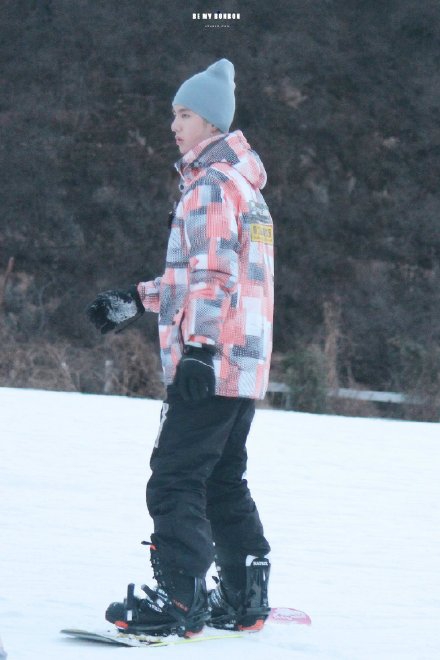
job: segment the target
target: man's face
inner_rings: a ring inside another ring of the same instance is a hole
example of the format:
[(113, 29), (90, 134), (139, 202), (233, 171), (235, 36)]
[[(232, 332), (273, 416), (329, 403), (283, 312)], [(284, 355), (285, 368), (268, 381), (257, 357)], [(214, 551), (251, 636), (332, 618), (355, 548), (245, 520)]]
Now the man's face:
[(175, 134), (176, 142), (182, 155), (186, 154), (190, 150), (202, 141), (211, 137), (218, 132), (213, 125), (208, 123), (200, 116), (194, 112), (180, 105), (174, 105), (173, 108), (174, 119), (171, 125), (171, 129)]

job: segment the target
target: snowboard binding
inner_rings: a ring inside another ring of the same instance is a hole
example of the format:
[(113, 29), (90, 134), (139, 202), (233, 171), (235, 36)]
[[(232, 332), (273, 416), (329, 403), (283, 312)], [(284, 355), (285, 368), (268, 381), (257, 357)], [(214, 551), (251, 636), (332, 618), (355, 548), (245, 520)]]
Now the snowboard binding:
[(154, 636), (161, 636), (176, 635), (188, 638), (201, 632), (209, 615), (206, 605), (206, 590), (200, 578), (195, 578), (195, 590), (193, 604), (188, 608), (182, 608), (182, 603), (176, 604), (162, 588), (152, 589), (145, 585), (141, 586), (147, 598), (139, 598), (134, 595), (135, 584), (130, 583), (127, 588), (127, 595), (123, 602), (111, 603), (106, 612), (106, 619), (115, 625), (121, 633), (138, 635), (143, 634)]
[(218, 586), (210, 592), (208, 600), (211, 610), (211, 615), (207, 625), (217, 628), (233, 630), (258, 631), (262, 629), (271, 609), (268, 604), (268, 582), (270, 570), (270, 563), (267, 557), (261, 557), (247, 556), (245, 567), (245, 589), (234, 589), (228, 581), (228, 570), (219, 568), (220, 580), (216, 579)]

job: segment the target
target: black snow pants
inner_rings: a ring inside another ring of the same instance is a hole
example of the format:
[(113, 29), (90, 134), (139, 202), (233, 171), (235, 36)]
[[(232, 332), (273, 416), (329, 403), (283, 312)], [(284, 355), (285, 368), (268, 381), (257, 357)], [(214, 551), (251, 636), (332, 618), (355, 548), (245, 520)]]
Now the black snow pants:
[(241, 562), (249, 554), (259, 556), (266, 555), (270, 549), (255, 505), (244, 477), (247, 463), (246, 440), (255, 412), (255, 402), (251, 399), (214, 396), (199, 402), (185, 402), (172, 384), (167, 390), (167, 397), (163, 405), (159, 432), (150, 462), (152, 473), (147, 485), (147, 503), (149, 512), (154, 522), (153, 544), (157, 547), (160, 559), (173, 570), (181, 571), (191, 576), (204, 577), (214, 558), (214, 542), (216, 555), (222, 564)]

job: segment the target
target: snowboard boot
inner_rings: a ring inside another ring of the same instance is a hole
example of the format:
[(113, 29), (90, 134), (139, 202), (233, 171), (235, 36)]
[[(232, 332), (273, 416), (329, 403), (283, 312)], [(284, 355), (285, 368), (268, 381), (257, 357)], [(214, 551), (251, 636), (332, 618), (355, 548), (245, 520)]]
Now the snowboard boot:
[(151, 545), (151, 562), (157, 586), (154, 590), (143, 584), (142, 589), (146, 595), (145, 599), (134, 596), (134, 584), (128, 584), (127, 596), (124, 602), (116, 602), (109, 605), (105, 616), (108, 621), (114, 624), (121, 632), (129, 634), (142, 634), (162, 636), (173, 634), (188, 638), (202, 631), (204, 625), (209, 615), (205, 579), (189, 576), (175, 571), (171, 571), (161, 564), (156, 546)]
[(270, 611), (268, 604), (268, 584), (270, 569), (270, 563), (268, 557), (257, 557), (248, 555), (242, 565), (235, 565), (218, 567), (219, 578), (217, 587), (209, 592), (208, 601), (211, 611), (208, 625), (218, 629), (257, 631), (262, 629), (265, 621)]

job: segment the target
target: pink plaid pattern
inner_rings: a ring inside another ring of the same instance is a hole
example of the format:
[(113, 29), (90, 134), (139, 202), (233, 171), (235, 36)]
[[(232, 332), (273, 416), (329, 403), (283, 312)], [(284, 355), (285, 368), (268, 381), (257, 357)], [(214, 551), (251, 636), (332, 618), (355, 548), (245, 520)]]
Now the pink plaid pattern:
[(216, 395), (235, 397), (264, 398), (268, 382), (272, 344), (273, 300), (273, 226), (270, 214), (260, 190), (266, 183), (266, 173), (259, 157), (250, 147), (240, 130), (206, 140), (185, 155), (176, 165), (184, 183), (182, 197), (177, 207), (169, 238), (164, 276), (153, 281), (139, 283), (138, 290), (146, 310), (159, 313), (159, 331), (162, 362), (166, 384), (172, 383), (185, 342), (194, 341), (216, 346), (214, 364), (216, 376)]

